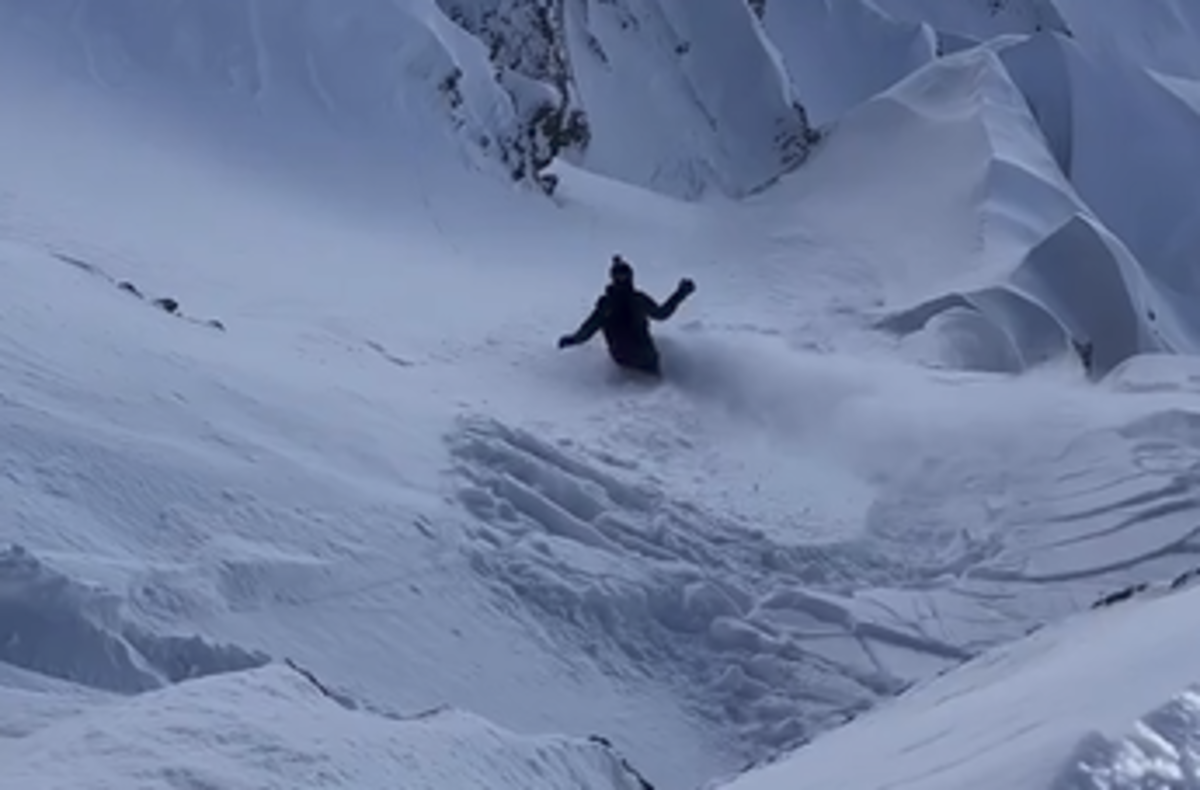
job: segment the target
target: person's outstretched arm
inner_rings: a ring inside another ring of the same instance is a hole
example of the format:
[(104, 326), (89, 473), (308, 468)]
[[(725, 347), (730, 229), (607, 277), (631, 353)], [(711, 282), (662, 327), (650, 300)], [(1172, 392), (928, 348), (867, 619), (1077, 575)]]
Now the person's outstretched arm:
[(694, 283), (688, 278), (681, 280), (677, 288), (665, 302), (660, 305), (650, 296), (642, 294), (643, 303), (648, 316), (654, 320), (663, 321), (669, 319), (683, 302), (695, 289)]
[(559, 348), (564, 348), (585, 343), (589, 340), (602, 328), (605, 306), (605, 300), (602, 295), (597, 301), (594, 309), (574, 333), (561, 337), (558, 342)]

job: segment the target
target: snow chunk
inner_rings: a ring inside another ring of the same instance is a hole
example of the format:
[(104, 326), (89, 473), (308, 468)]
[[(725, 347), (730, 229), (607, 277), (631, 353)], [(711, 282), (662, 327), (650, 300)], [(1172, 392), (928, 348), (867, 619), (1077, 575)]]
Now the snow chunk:
[(1169, 787), (1188, 787), (1200, 784), (1200, 769), (1195, 760), (1200, 751), (1200, 686), (1193, 685), (1166, 704), (1139, 720), (1130, 733), (1114, 740), (1096, 731), (1083, 739), (1051, 790), (1152, 790)]
[(19, 546), (0, 552), (0, 662), (93, 688), (125, 693), (143, 692), (190, 678), (239, 670), (264, 664), (267, 657), (229, 646), (211, 645), (197, 637), (186, 638), (157, 635), (122, 620), (119, 599), (111, 593), (76, 582), (42, 564), (35, 556)]

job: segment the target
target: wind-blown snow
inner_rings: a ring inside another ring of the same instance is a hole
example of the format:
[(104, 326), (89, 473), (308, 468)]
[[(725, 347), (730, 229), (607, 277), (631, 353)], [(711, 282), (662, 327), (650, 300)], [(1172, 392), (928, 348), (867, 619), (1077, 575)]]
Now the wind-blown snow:
[[(566, 0), (516, 8), (503, 0), (90, 2), (0, 0), (0, 104), (18, 108), (0, 127), (0, 754), (8, 774), (53, 788), (82, 775), (123, 787), (135, 778), (253, 786), (371, 786), (640, 787), (620, 755), (655, 787), (683, 790), (773, 758), (779, 767), (745, 781), (794, 783), (810, 769), (839, 787), (909, 777), (1003, 778), (966, 746), (913, 748), (889, 775), (887, 753), (939, 728), (1002, 744), (1012, 690), (1052, 699), (1039, 645), (1086, 682), (1072, 644), (1085, 636), (1112, 659), (1106, 686), (1125, 679), (1098, 612), (1017, 640), (1128, 586), (1176, 578), (1197, 564), (1200, 375), (1195, 370), (1195, 180), (1189, 152), (1200, 102), (1185, 46), (1190, 10), (1164, 0), (1124, 37), (1116, 4), (966, 2)], [(1095, 772), (1152, 747), (1122, 734), (1139, 717), (1178, 748), (1191, 736), (1162, 723), (1192, 716), (1184, 663), (1151, 684), (1130, 683), (1126, 699), (1088, 701), (1107, 728), (1092, 738), (1053, 709), (1031, 706), (1022, 721), (1053, 734), (1008, 761), (1034, 784), (1089, 787), (1069, 759)], [(633, 260), (640, 285), (661, 299), (686, 275), (700, 287), (659, 335), (667, 381), (650, 387), (615, 374), (599, 345), (555, 350), (593, 304), (614, 251)], [(1124, 613), (1125, 637), (1187, 640), (1183, 606), (1165, 600)], [(1136, 43), (1175, 13), (1182, 27), (1161, 50)], [(963, 699), (939, 710), (921, 700), (951, 685)], [(458, 710), (412, 721), (400, 712)]]

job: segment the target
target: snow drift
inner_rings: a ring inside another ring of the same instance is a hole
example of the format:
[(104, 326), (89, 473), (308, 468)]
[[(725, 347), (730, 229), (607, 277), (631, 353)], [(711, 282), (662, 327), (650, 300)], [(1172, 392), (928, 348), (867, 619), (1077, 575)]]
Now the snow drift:
[[(764, 4), (763, 27), (779, 51), (797, 95), (811, 123), (820, 127), (831, 123), (849, 110), (888, 88), (937, 56), (937, 42), (933, 30), (925, 23), (901, 21), (882, 13), (867, 0), (775, 0)], [(863, 57), (864, 51), (871, 52), (871, 57)]]

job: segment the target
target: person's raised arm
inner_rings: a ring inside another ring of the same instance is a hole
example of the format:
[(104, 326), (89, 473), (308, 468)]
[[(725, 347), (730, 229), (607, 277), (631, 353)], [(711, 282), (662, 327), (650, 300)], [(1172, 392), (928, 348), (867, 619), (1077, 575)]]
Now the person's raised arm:
[(689, 278), (683, 278), (677, 288), (665, 302), (660, 305), (650, 296), (642, 294), (643, 304), (648, 316), (654, 320), (663, 321), (669, 319), (683, 302), (695, 289), (694, 283)]

